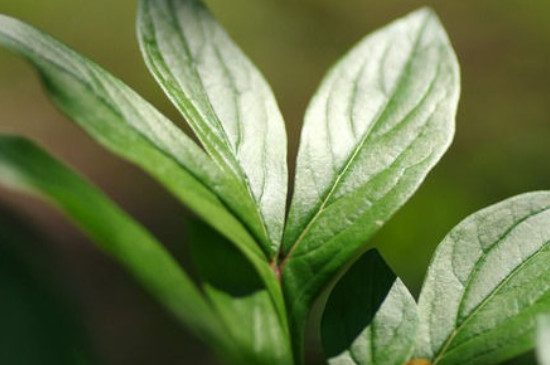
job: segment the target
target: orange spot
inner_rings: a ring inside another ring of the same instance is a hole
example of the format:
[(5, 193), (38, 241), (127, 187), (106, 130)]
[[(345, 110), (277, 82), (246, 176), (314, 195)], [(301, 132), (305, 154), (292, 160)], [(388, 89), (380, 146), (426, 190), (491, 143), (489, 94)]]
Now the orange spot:
[(429, 360), (423, 359), (413, 359), (406, 363), (406, 365), (431, 365), (431, 363)]

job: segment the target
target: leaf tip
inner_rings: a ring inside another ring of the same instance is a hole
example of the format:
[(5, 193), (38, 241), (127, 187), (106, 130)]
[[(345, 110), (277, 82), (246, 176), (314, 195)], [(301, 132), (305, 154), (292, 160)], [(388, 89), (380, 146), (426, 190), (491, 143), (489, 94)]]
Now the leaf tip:
[(421, 7), (416, 9), (409, 13), (408, 17), (415, 18), (428, 19), (433, 18), (438, 19), (438, 16), (436, 12), (432, 7), (427, 6), (423, 6)]

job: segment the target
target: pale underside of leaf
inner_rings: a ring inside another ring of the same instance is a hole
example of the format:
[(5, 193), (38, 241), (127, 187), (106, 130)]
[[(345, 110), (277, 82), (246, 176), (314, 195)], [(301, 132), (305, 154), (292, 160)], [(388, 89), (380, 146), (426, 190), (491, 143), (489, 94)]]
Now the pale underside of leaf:
[(153, 107), (123, 83), (96, 64), (75, 52), (49, 36), (30, 26), (10, 17), (0, 15), (0, 44), (27, 58), (39, 70), (49, 95), (60, 109), (69, 116), (92, 137), (106, 148), (142, 168), (161, 183), (175, 196), (216, 229), (231, 240), (254, 264), (272, 294), (282, 317), (284, 313), (281, 290), (276, 277), (269, 267), (265, 255), (245, 227), (252, 223), (242, 218), (255, 216), (256, 208), (247, 197), (247, 192), (236, 179), (220, 170), (206, 153)]
[(469, 217), (452, 230), (437, 249), (429, 269), (419, 302), (421, 323), (416, 356), (430, 359), (436, 364), (447, 365), (463, 363), (485, 365), (497, 364), (531, 349), (533, 344), (535, 321), (537, 316), (550, 310), (550, 192), (537, 192), (518, 196), (485, 209)]
[(283, 229), (287, 186), (286, 135), (283, 119), (271, 90), (264, 78), (233, 42), (201, 2), (197, 0), (141, 0), (140, 5), (138, 30), (141, 49), (149, 68), (161, 86), (189, 123), (206, 149), (219, 164), (239, 178), (249, 191), (250, 197), (259, 208), (259, 222), (250, 227), (263, 244), (270, 257), (278, 251)]
[(376, 251), (372, 250), (361, 257), (339, 281), (330, 296), (323, 316), (322, 329), (323, 347), (330, 365), (403, 365), (411, 356), (414, 348), (418, 319), (415, 301), (407, 289), (386, 264)]
[(408, 200), (450, 144), (454, 131), (454, 124), (459, 92), (459, 73), (457, 60), (446, 34), (436, 16), (430, 10), (422, 9), (385, 27), (364, 39), (330, 71), (308, 108), (298, 156), (296, 186), (284, 239), (283, 282), (294, 321), (303, 323), (313, 300), (342, 267), (364, 250), (366, 240)]

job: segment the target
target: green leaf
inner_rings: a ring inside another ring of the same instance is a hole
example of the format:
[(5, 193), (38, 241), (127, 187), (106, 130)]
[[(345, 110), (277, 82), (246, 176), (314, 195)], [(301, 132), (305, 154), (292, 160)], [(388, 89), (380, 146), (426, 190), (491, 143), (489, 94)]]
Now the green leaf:
[(536, 192), (518, 196), (482, 210), (467, 218), (450, 232), (437, 249), (429, 268), (419, 301), (420, 326), (416, 354), (420, 358), (426, 358), (438, 365), (467, 364), (472, 365), (486, 365), (497, 364), (533, 348), (535, 323), (538, 315), (550, 312), (550, 192)]
[(277, 253), (281, 242), (284, 220), (287, 188), (286, 135), (284, 122), (270, 87), (260, 73), (228, 36), (201, 1), (197, 0), (140, 0), (138, 30), (141, 48), (150, 70), (171, 100), (184, 116), (206, 149), (218, 164), (238, 178), (247, 188), (251, 199), (259, 209), (262, 225), (253, 227), (255, 235), (263, 243), (265, 251), (272, 257)]
[(376, 250), (371, 250), (362, 256), (339, 281), (329, 297), (323, 316), (321, 331), (324, 351), (330, 365), (403, 365), (412, 355), (416, 337), (418, 318), (415, 301), (405, 286), (390, 269)]
[(233, 241), (254, 260), (265, 260), (265, 256), (243, 226), (231, 213), (235, 213), (246, 225), (254, 223), (246, 217), (253, 217), (257, 207), (247, 203), (246, 193), (235, 179), (222, 172), (212, 160), (191, 140), (153, 107), (123, 83), (95, 64), (42, 32), (15, 19), (0, 15), (0, 44), (27, 58), (39, 71), (50, 96), (60, 109), (73, 119), (98, 142), (114, 153), (138, 165), (158, 180), (202, 218)]
[(227, 336), (233, 338), (237, 345), (235, 351), (240, 357), (236, 359), (235, 364), (276, 364), (287, 365), (293, 363), (292, 350), (286, 318), (280, 317), (268, 292), (253, 266), (227, 240), (199, 222), (194, 221), (189, 225), (191, 249), (202, 283), (204, 292), (210, 301), (228, 330)]
[(51, 244), (44, 234), (20, 217), (14, 215), (0, 204), (0, 286), (1, 290), (0, 311), (0, 364), (54, 364), (58, 365), (99, 364), (90, 346), (90, 339), (78, 314), (75, 299), (61, 280), (45, 263), (54, 261), (48, 256), (51, 250), (46, 250)]
[(399, 20), (365, 38), (329, 72), (307, 110), (297, 164), (296, 186), (284, 239), (283, 282), (297, 333), (301, 332), (312, 302), (342, 268), (364, 250), (365, 243), (411, 196), (448, 147), (452, 139), (459, 92), (459, 67), (448, 38), (436, 15), (428, 9), (422, 9)]
[(0, 44), (26, 57), (39, 71), (49, 94), (57, 105), (97, 141), (112, 152), (138, 165), (164, 185), (171, 193), (188, 206), (200, 217), (233, 242), (254, 265), (269, 289), (281, 314), (285, 313), (281, 290), (277, 277), (269, 267), (265, 255), (245, 227), (254, 226), (257, 208), (247, 199), (248, 193), (234, 177), (225, 173), (191, 140), (153, 107), (123, 83), (94, 63), (36, 29), (12, 18), (0, 15)]
[(118, 261), (154, 296), (202, 339), (208, 341), (215, 346), (230, 341), (225, 335), (225, 330), (217, 319), (217, 315), (185, 273), (159, 242), (131, 218), (123, 212), (99, 191), (32, 143), (20, 138), (2, 136), (0, 140), (0, 183), (41, 197), (57, 206), (68, 216), (95, 242), (107, 253)]
[(538, 320), (537, 324), (536, 343), (537, 344), (536, 351), (538, 362), (541, 365), (550, 365), (550, 316), (541, 316)]

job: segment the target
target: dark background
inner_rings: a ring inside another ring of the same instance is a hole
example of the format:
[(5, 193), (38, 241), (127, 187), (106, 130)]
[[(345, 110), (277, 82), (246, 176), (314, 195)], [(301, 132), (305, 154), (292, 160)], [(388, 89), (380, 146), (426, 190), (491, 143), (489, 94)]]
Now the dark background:
[[(485, 206), (516, 194), (550, 188), (550, 0), (442, 0), (436, 1), (380, 0), (206, 0), (233, 37), (264, 73), (273, 86), (286, 120), (290, 143), (290, 161), (293, 166), (304, 109), (326, 69), (365, 34), (422, 5), (429, 5), (436, 9), (448, 31), (461, 63), (463, 88), (457, 123), (457, 133), (453, 146), (416, 195), (374, 239), (387, 260), (413, 291), (417, 292), (433, 249), (447, 232), (465, 216)], [(90, 347), (102, 364), (175, 364), (214, 363), (207, 350), (188, 335), (114, 263), (99, 252), (58, 213), (31, 199), (0, 189), (0, 202), (38, 232), (32, 241), (43, 254), (37, 259), (31, 244), (17, 254), (24, 260), (39, 261), (43, 274), (34, 275), (39, 282), (47, 281), (71, 303), (82, 331), (88, 334)], [(51, 106), (41, 91), (37, 77), (27, 63), (0, 49), (0, 132), (16, 133), (31, 137), (86, 175), (158, 236), (182, 262), (186, 261), (185, 229), (182, 217), (189, 214), (155, 183), (140, 171), (103, 151)], [(134, 33), (135, 0), (0, 0), (0, 12), (18, 17), (50, 33), (99, 63), (136, 89), (176, 121), (182, 122), (151, 78), (140, 57)], [(6, 291), (0, 288), (0, 303), (6, 303)], [(523, 359), (519, 363), (528, 364), (531, 360)]]

